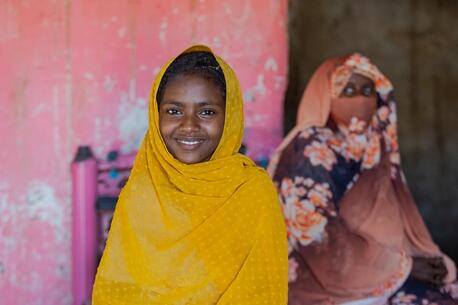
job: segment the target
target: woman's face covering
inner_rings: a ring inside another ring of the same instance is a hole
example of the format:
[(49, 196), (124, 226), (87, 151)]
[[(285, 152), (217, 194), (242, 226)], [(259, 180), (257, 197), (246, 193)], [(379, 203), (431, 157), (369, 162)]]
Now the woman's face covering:
[(225, 113), (225, 102), (218, 88), (212, 81), (196, 75), (185, 75), (172, 80), (167, 86), (159, 106), (160, 131), (164, 141), (168, 150), (175, 158), (184, 163), (190, 164), (208, 161), (219, 144), (224, 129)]
[(342, 125), (349, 126), (351, 119), (355, 117), (365, 122), (367, 126), (370, 122), (377, 108), (377, 97), (374, 82), (370, 79), (359, 74), (352, 74), (352, 75), (348, 82), (337, 99), (333, 99), (331, 107), (331, 118), (338, 126)]

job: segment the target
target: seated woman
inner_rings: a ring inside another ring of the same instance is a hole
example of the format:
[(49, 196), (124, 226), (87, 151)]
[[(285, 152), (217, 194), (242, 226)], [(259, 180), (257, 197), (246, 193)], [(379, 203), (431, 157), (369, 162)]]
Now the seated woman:
[(389, 304), (456, 304), (447, 292), (432, 287), (450, 287), (456, 276), (455, 265), (434, 243), (421, 217), (406, 183), (401, 167), (396, 122), (396, 107), (391, 83), (367, 58), (358, 54), (353, 54), (345, 57), (329, 59), (322, 64), (313, 76), (305, 91), (298, 112), (297, 125), (290, 133), (274, 155), (268, 169), (278, 189), (286, 223), (289, 242), (289, 304)]

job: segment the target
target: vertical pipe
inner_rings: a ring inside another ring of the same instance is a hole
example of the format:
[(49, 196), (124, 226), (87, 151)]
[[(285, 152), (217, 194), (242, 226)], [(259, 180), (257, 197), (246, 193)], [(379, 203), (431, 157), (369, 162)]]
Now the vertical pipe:
[(90, 304), (91, 295), (96, 269), (96, 263), (97, 247), (96, 243), (97, 227), (95, 203), (96, 199), (97, 173), (97, 163), (91, 152), (90, 147), (86, 146), (80, 146), (72, 164), (72, 206), (73, 210), (72, 219), (72, 281), (73, 303), (75, 305)]

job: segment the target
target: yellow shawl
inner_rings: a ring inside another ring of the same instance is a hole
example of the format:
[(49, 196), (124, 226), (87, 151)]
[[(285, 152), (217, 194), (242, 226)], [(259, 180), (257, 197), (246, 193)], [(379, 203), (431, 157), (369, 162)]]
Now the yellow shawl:
[[(97, 274), (93, 292), (93, 305), (148, 304), (174, 305), (183, 304), (232, 304), (236, 305), (253, 304), (286, 305), (287, 301), (287, 245), (284, 224), (275, 189), (268, 175), (248, 158), (237, 153), (242, 141), (243, 129), (243, 105), (240, 87), (233, 71), (223, 60), (215, 55), (223, 71), (226, 81), (226, 110), (224, 131), (220, 142), (210, 161), (191, 165), (187, 165), (175, 159), (167, 150), (159, 130), (159, 119), (156, 93), (161, 80), (172, 59), (164, 66), (154, 81), (150, 99), (149, 128), (138, 154), (128, 182), (122, 191), (117, 205), (107, 243)], [(197, 45), (183, 52), (204, 51), (213, 52), (207, 47)]]

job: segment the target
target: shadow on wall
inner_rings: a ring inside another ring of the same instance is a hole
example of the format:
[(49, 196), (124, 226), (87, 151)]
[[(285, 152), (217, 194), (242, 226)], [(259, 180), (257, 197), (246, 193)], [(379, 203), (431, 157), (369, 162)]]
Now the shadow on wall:
[(458, 241), (456, 234), (458, 218), (458, 138), (455, 133), (458, 128), (458, 104), (455, 99), (458, 94), (458, 24), (458, 1), (444, 0), (378, 1), (356, 2), (349, 0), (338, 1), (328, 0), (317, 1), (289, 0), (289, 29), (290, 41), (289, 84), (286, 95), (285, 108), (285, 132), (291, 129), (294, 125), (297, 106), (307, 82), (314, 71), (325, 58), (357, 51), (369, 56), (393, 82), (398, 103), (400, 140), (403, 164), (412, 191), (423, 216), (435, 240), (444, 250), (458, 262)]

